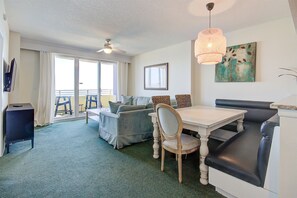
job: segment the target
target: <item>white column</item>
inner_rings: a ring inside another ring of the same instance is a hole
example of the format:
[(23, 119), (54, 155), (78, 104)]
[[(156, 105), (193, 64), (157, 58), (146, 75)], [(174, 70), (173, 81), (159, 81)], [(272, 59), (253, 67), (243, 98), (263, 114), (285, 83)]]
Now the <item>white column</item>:
[(293, 96), (271, 105), (272, 108), (278, 108), (278, 114), (280, 117), (280, 166), (279, 197), (296, 197), (297, 193), (296, 191), (297, 187), (297, 181), (296, 183), (297, 173), (297, 159), (296, 155), (297, 149), (297, 96)]

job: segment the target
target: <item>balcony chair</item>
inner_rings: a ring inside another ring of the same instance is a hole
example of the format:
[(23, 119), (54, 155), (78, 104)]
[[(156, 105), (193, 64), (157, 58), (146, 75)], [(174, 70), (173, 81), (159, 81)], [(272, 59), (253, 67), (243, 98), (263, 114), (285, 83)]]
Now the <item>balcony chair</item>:
[[(86, 95), (86, 98), (85, 109), (97, 108), (97, 95)], [(92, 106), (93, 102), (95, 105), (96, 106)]]
[[(59, 107), (60, 106), (64, 106), (64, 111), (66, 115), (69, 111), (70, 115), (72, 115), (71, 97), (72, 96), (56, 96), (55, 106), (56, 104), (55, 111), (55, 117), (56, 117)], [(69, 109), (68, 111), (67, 105), (68, 104)]]
[(182, 155), (192, 153), (198, 150), (200, 145), (200, 140), (189, 135), (183, 134), (182, 133), (183, 128), (183, 124), (180, 116), (176, 110), (170, 106), (165, 104), (158, 104), (156, 107), (157, 116), (161, 137), (162, 148), (161, 157), (161, 171), (164, 171), (164, 166), (165, 150), (166, 150), (177, 155), (178, 161), (178, 179), (181, 184), (182, 182)]

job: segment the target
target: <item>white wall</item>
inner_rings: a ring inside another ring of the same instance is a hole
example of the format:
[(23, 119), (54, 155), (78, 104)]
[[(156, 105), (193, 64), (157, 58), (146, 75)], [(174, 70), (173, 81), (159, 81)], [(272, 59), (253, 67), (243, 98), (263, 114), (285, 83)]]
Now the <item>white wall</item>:
[(40, 71), (39, 67), (40, 63), (40, 57), (39, 59), (40, 54), (38, 51), (26, 50), (21, 49), (20, 54), (20, 63), (22, 64), (18, 64), (18, 67), (14, 91), (10, 94), (9, 103), (31, 103), (36, 111), (38, 97), (39, 83), (39, 75)]
[(18, 93), (19, 85), (18, 87), (19, 81), (20, 69), (22, 65), (21, 66), (20, 55), (20, 34), (15, 32), (10, 31), (9, 48), (9, 58), (10, 62), (14, 57), (15, 59), (17, 64), (16, 71), (16, 78), (14, 88), (8, 95), (9, 95), (9, 99), (8, 99), (10, 104), (13, 103), (15, 103), (15, 100), (12, 100), (13, 98), (18, 97)]
[[(137, 56), (132, 59), (132, 63), (129, 69), (129, 80), (128, 95), (139, 95), (146, 96), (170, 94), (172, 98), (176, 93), (191, 93), (194, 105), (200, 104), (205, 105), (214, 105), (215, 99), (220, 98), (250, 100), (277, 101), (289, 95), (297, 94), (297, 82), (295, 78), (288, 76), (278, 77), (278, 75), (284, 73), (279, 67), (297, 67), (297, 36), (294, 28), (294, 24), (292, 18), (286, 18), (274, 21), (228, 33), (226, 34), (228, 46), (252, 42), (257, 42), (256, 78), (256, 82), (249, 82), (215, 83), (215, 65), (199, 65), (194, 56), (193, 42), (189, 41), (175, 45), (145, 53)], [(144, 90), (143, 84), (144, 78), (144, 66), (161, 63), (169, 62), (169, 91), (152, 91)]]
[[(191, 48), (192, 42), (188, 41), (182, 43), (149, 52), (133, 57), (132, 62), (129, 68), (129, 77), (128, 84), (129, 82), (128, 91), (128, 95), (144, 96), (161, 95), (170, 95), (173, 99), (176, 93), (191, 93)], [(169, 64), (168, 68), (169, 78), (168, 90), (144, 90), (144, 67), (146, 66), (163, 63), (165, 63), (168, 62)]]
[(19, 33), (10, 31), (9, 52), (10, 61), (13, 57), (16, 59), (17, 66), (15, 84), (13, 91), (9, 93), (9, 104), (16, 103), (31, 103), (36, 112), (38, 96), (39, 82), (39, 52), (31, 50), (21, 50), (21, 37)]
[[(5, 10), (4, 1), (0, 0), (0, 38), (0, 49), (0, 58), (1, 58), (5, 59), (8, 64), (8, 58), (9, 40), (9, 29), (7, 21), (6, 22), (3, 18), (4, 13), (5, 15)], [(3, 92), (3, 62), (1, 59), (0, 67), (1, 65), (0, 72), (0, 108), (2, 111), (2, 113), (0, 113), (0, 156), (2, 156), (4, 152), (4, 142), (3, 123), (3, 117), (4, 111), (7, 106), (8, 102), (8, 94), (5, 92)]]
[(297, 36), (295, 31), (293, 22), (291, 18), (287, 18), (278, 20), (228, 33), (226, 34), (227, 40), (227, 45), (229, 46), (251, 42), (257, 42), (256, 78), (256, 82), (244, 83), (246, 82), (228, 83), (218, 83), (214, 82), (215, 74), (215, 66), (200, 65), (196, 65), (195, 72), (196, 83), (200, 83), (200, 90), (194, 90), (194, 94), (198, 96), (196, 103), (200, 103), (206, 105), (214, 105), (215, 98), (238, 99), (272, 101), (277, 101), (287, 96), (297, 93), (297, 82), (295, 78), (287, 76), (279, 77), (277, 76), (283, 72), (278, 67), (297, 67)]

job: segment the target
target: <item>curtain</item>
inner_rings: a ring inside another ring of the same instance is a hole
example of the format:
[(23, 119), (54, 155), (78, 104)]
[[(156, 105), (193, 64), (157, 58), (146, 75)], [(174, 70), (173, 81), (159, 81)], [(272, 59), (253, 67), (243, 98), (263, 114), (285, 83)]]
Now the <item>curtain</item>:
[(117, 75), (118, 73), (117, 86), (117, 100), (120, 100), (122, 94), (123, 95), (127, 95), (128, 83), (128, 63), (123, 62), (119, 62), (118, 65), (118, 70)]
[(35, 126), (42, 126), (47, 125), (51, 123), (53, 123), (54, 113), (55, 88), (54, 79), (54, 64), (53, 57), (54, 57), (51, 53), (47, 52), (40, 52), (40, 80), (39, 87), (38, 102), (35, 115)]

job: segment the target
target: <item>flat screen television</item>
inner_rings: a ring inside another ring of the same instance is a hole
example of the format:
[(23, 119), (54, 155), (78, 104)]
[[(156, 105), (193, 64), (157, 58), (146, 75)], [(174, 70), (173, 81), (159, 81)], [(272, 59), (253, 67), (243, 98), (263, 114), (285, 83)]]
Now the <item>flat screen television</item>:
[(9, 92), (13, 91), (15, 82), (16, 72), (17, 66), (15, 58), (14, 57), (11, 61), (10, 65), (9, 65), (7, 70), (4, 74), (4, 91)]

